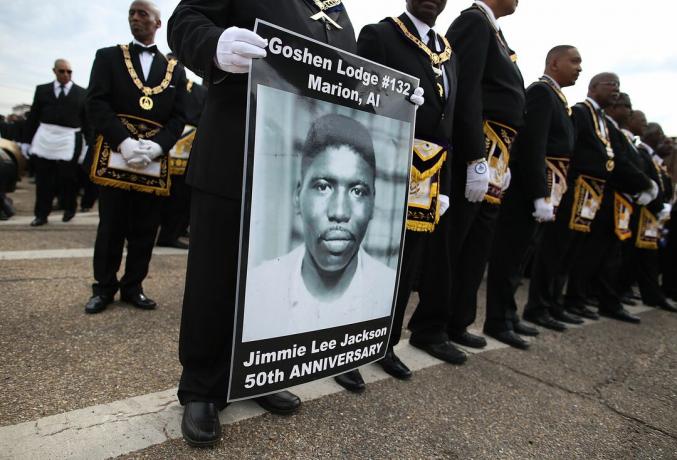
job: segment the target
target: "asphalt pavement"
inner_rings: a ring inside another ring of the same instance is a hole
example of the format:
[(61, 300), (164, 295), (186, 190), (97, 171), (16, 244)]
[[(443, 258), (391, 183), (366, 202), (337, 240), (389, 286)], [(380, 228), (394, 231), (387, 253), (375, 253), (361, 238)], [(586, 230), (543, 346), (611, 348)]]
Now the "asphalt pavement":
[[(472, 354), (464, 367), (439, 362), (403, 342), (397, 352), (416, 370), (410, 382), (393, 380), (373, 365), (363, 369), (369, 385), (364, 395), (348, 394), (329, 379), (295, 389), (305, 400), (299, 413), (288, 418), (267, 414), (251, 402), (235, 403), (222, 412), (223, 438), (217, 448), (192, 449), (180, 438), (180, 410), (174, 393), (180, 372), (177, 347), (186, 259), (185, 251), (157, 251), (144, 290), (160, 304), (156, 311), (137, 310), (118, 302), (99, 315), (85, 315), (83, 309), (93, 283), (91, 254), (97, 225), (96, 211), (79, 216), (64, 225), (55, 211), (48, 226), (29, 228), (34, 189), (25, 179), (13, 196), (20, 214), (0, 227), (0, 458), (243, 458), (398, 458), (671, 459), (677, 458), (677, 315), (642, 306), (628, 308), (642, 316), (641, 326), (609, 320), (590, 322), (561, 334), (543, 330), (528, 352), (515, 350), (491, 341), (487, 351)], [(481, 305), (473, 330), (481, 330), (484, 313)], [(526, 281), (518, 293), (518, 304), (524, 304)], [(484, 285), (478, 298), (484, 300)], [(413, 295), (409, 312), (417, 300)]]

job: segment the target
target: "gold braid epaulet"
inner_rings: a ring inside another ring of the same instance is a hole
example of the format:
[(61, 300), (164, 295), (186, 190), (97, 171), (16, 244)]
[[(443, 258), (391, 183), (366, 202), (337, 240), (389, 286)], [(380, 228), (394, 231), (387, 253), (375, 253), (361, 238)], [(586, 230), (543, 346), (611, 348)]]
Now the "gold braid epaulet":
[(442, 36), (441, 37), (445, 46), (444, 52), (438, 53), (433, 51), (416, 36), (410, 32), (404, 23), (398, 17), (392, 17), (391, 19), (400, 29), (405, 36), (419, 47), (423, 51), (428, 55), (433, 65), (438, 66), (443, 63), (450, 60), (452, 53), (452, 48), (446, 37)]

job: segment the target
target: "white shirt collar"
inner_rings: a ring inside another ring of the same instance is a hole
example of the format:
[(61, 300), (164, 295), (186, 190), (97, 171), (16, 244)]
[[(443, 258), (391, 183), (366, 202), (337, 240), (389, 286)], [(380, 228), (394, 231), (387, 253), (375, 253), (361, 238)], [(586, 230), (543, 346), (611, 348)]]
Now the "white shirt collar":
[(592, 98), (590, 97), (586, 97), (586, 100), (592, 104), (596, 111), (597, 110), (601, 110), (601, 106)]
[(418, 32), (420, 37), (425, 44), (428, 40), (428, 33), (432, 28), (428, 25), (413, 15), (408, 11), (404, 11), (410, 19), (412, 21)]
[[(73, 81), (72, 80), (70, 81), (64, 85), (64, 90), (67, 94), (69, 92), (73, 85)], [(59, 80), (55, 80), (53, 84), (55, 92), (56, 91), (60, 91), (60, 86), (61, 84), (57, 81)]]
[(557, 81), (555, 80), (550, 76), (546, 74), (544, 74), (543, 77), (550, 81), (556, 88), (561, 90), (561, 87)]
[[(148, 45), (142, 43), (136, 39), (134, 38), (132, 41), (132, 43), (140, 46), (144, 48), (148, 48), (154, 46), (156, 46), (155, 43)], [(147, 51), (150, 52), (152, 51)]]
[(501, 29), (494, 14), (490, 7), (485, 3), (481, 0), (475, 0), (474, 3), (478, 6), (484, 10), (493, 26), (497, 31)]

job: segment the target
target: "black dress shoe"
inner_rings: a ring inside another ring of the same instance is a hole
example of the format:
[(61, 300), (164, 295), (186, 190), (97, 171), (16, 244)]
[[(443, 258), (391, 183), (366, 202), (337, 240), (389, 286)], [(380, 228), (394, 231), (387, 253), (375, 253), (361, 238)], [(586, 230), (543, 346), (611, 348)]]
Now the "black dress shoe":
[(102, 311), (113, 301), (112, 297), (101, 295), (93, 295), (88, 301), (85, 306), (85, 313), (89, 314), (93, 314), (98, 313)]
[(31, 221), (30, 225), (31, 227), (35, 227), (44, 225), (48, 223), (48, 222), (47, 218), (37, 217), (36, 217)]
[(81, 207), (80, 210), (81, 214), (82, 213), (90, 212), (91, 208), (85, 207)]
[(279, 415), (290, 415), (298, 411), (301, 404), (301, 401), (299, 397), (288, 391), (283, 391), (255, 398), (253, 400), (263, 408), (272, 413)]
[(653, 306), (670, 312), (677, 313), (677, 307), (676, 307), (671, 303), (666, 300), (664, 301), (654, 305)]
[(637, 324), (641, 322), (639, 317), (631, 314), (626, 310), (621, 308), (621, 309), (614, 311), (610, 311), (600, 310), (600, 315), (603, 316), (622, 321)]
[(64, 212), (63, 216), (62, 217), (62, 222), (68, 222), (72, 220), (75, 215), (75, 212)]
[(129, 295), (121, 295), (121, 301), (128, 303), (132, 305), (137, 308), (145, 310), (151, 310), (156, 309), (157, 305), (155, 301), (145, 296), (143, 292), (135, 294)]
[(565, 308), (569, 314), (594, 320), (599, 320), (599, 315), (594, 311), (590, 308), (586, 306), (573, 306)]
[(486, 339), (484, 337), (470, 333), (465, 329), (462, 333), (450, 333), (450, 339), (454, 342), (471, 348), (475, 348), (480, 349), (486, 347), (487, 343)]
[(221, 426), (216, 405), (210, 402), (191, 401), (187, 403), (184, 409), (181, 426), (182, 433), (184, 438), (188, 444), (194, 447), (207, 447), (212, 446), (218, 442), (221, 436)]
[(539, 331), (536, 328), (529, 326), (521, 321), (517, 320), (513, 322), (513, 331), (517, 334), (534, 337), (539, 335)]
[(387, 350), (385, 357), (377, 362), (385, 372), (394, 377), (401, 380), (407, 380), (411, 378), (412, 374), (411, 370), (396, 356), (392, 347)]
[(599, 300), (595, 297), (589, 297), (584, 299), (584, 303), (587, 305), (591, 306), (596, 307), (599, 305)]
[(362, 393), (366, 389), (366, 385), (359, 371), (360, 370), (355, 369), (338, 375), (334, 377), (334, 380), (341, 386), (347, 390), (354, 393)]
[(579, 325), (584, 323), (583, 319), (578, 316), (570, 314), (566, 311), (562, 310), (554, 310), (549, 313), (553, 319), (566, 323), (571, 324)]
[(637, 304), (637, 302), (631, 298), (627, 296), (621, 298), (621, 303), (628, 306), (636, 306)]
[(556, 321), (548, 312), (544, 311), (537, 314), (530, 313), (526, 313), (523, 315), (524, 319), (540, 326), (553, 330), (560, 332), (563, 332), (567, 330), (567, 326), (560, 322)]
[(511, 346), (519, 349), (526, 350), (529, 348), (530, 344), (525, 340), (514, 332), (509, 330), (507, 330), (496, 332), (484, 330), (485, 334), (501, 342)]
[(438, 343), (422, 343), (410, 340), (410, 344), (415, 347), (427, 352), (427, 353), (436, 358), (451, 364), (460, 365), (464, 363), (467, 359), (467, 355), (456, 347), (449, 341)]
[(186, 250), (189, 249), (189, 245), (179, 240), (173, 240), (175, 241), (165, 242), (159, 242), (158, 241), (157, 246), (162, 247), (167, 247)]

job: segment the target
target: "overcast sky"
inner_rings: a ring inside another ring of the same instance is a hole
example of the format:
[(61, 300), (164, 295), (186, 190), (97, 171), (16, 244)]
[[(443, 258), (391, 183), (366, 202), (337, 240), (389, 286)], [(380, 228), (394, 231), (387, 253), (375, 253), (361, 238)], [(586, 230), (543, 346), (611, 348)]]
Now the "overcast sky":
[[(677, 44), (674, 23), (677, 11), (677, 3), (673, 0), (645, 0), (638, 2), (611, 0), (522, 0), (516, 13), (499, 21), (509, 44), (517, 52), (519, 65), (528, 84), (541, 75), (545, 54), (553, 45), (570, 44), (577, 46), (582, 54), (584, 71), (578, 85), (565, 91), (572, 104), (584, 98), (588, 81), (596, 72), (615, 71), (620, 75), (622, 90), (629, 93), (636, 108), (644, 110), (650, 120), (661, 123), (668, 134), (677, 135)], [(74, 71), (73, 80), (83, 86), (87, 85), (92, 61), (97, 48), (131, 41), (127, 20), (128, 2), (119, 0), (103, 2), (88, 0), (69, 0), (65, 3), (40, 0), (0, 0), (0, 114), (9, 114), (13, 105), (31, 102), (35, 85), (54, 80), (51, 70), (55, 57), (70, 59)], [(399, 15), (404, 9), (406, 0), (344, 0), (356, 30), (368, 23), (377, 22), (387, 15)], [(436, 30), (443, 34), (460, 11), (471, 4), (470, 0), (459, 1), (449, 0), (446, 9), (438, 20)], [(178, 0), (157, 0), (166, 22)], [(168, 51), (164, 23), (156, 40), (161, 50)], [(279, 0), (281, 9), (286, 0)]]

